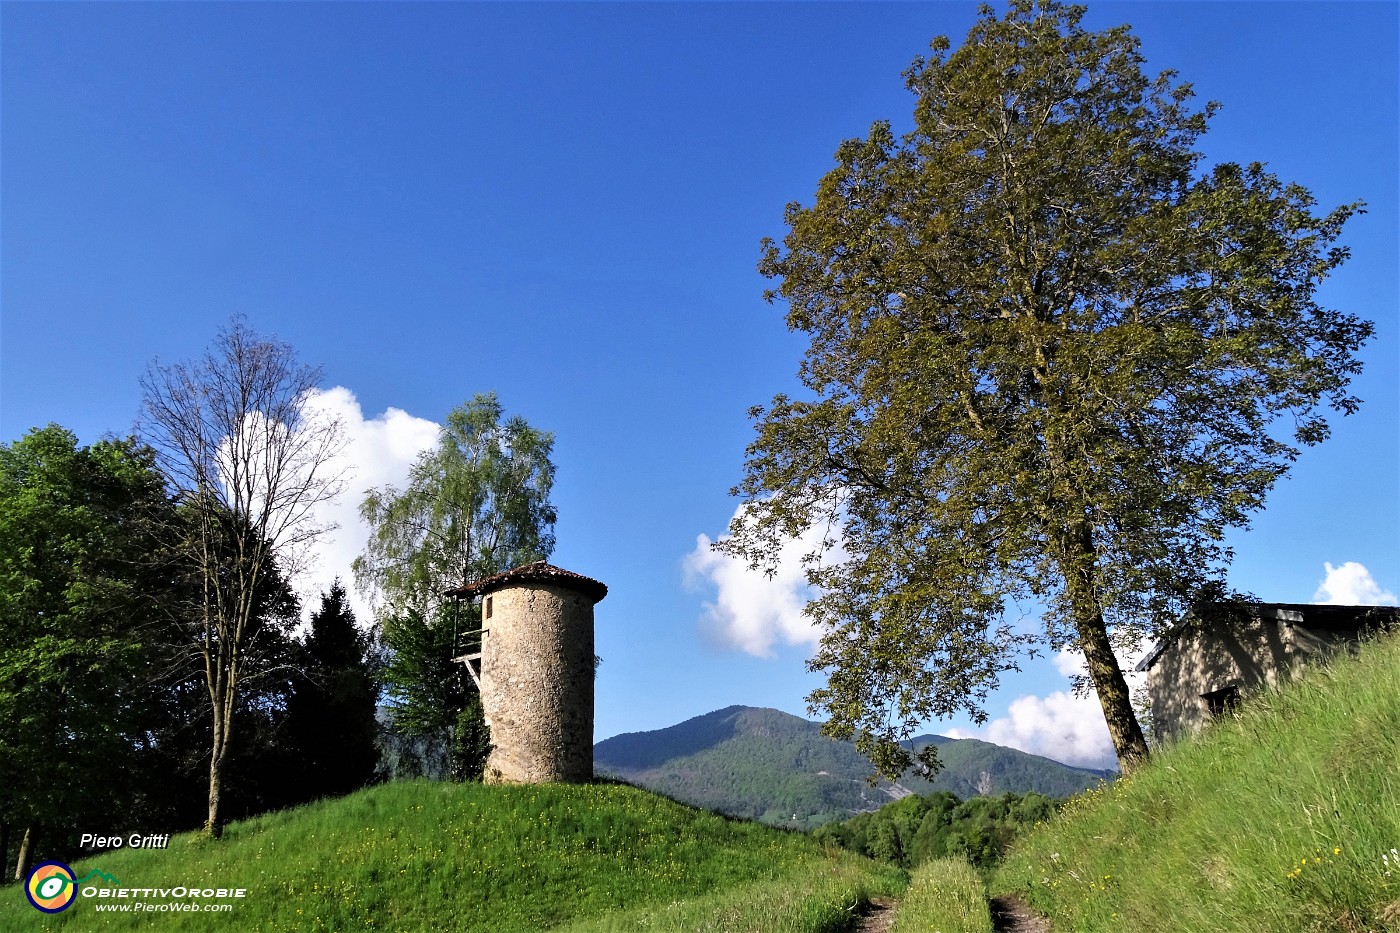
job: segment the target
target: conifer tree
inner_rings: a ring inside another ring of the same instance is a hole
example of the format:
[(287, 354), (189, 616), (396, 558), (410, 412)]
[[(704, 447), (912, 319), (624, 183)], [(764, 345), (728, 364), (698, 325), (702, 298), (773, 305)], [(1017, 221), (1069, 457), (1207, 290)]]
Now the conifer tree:
[(378, 758), (378, 655), (370, 636), (358, 627), (343, 584), (337, 579), (321, 597), (320, 608), (311, 616), (310, 627), (299, 649), (300, 663), (287, 709), (287, 729), (296, 770), (303, 776), (298, 795), (304, 800), (341, 795), (372, 783)]

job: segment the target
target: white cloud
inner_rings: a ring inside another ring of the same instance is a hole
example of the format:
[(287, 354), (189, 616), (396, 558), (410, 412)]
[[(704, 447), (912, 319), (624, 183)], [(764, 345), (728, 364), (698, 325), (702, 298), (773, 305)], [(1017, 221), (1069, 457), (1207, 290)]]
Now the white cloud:
[(1383, 589), (1377, 584), (1366, 567), (1358, 562), (1347, 562), (1338, 567), (1324, 562), (1325, 577), (1313, 597), (1315, 603), (1329, 605), (1383, 605), (1394, 606), (1398, 604), (1395, 593)]
[(1066, 677), (1072, 677), (1076, 675), (1087, 675), (1087, 664), (1081, 651), (1070, 649), (1063, 649), (1057, 652), (1052, 662), (1059, 673)]
[[(1145, 641), (1133, 650), (1115, 650), (1115, 656), (1131, 691), (1140, 685), (1145, 675), (1135, 672), (1136, 665), (1153, 649), (1153, 643)], [(1063, 648), (1051, 660), (1057, 671), (1062, 675), (1069, 678), (1088, 675), (1087, 663), (1082, 652), (1072, 648)]]
[(366, 418), (352, 390), (337, 387), (311, 394), (303, 404), (326, 415), (340, 418), (348, 444), (330, 465), (333, 471), (344, 471), (345, 488), (337, 498), (320, 505), (313, 516), (318, 523), (339, 526), (316, 540), (316, 563), (296, 580), (296, 588), (308, 613), (319, 607), (319, 597), (338, 575), (348, 591), (357, 620), (364, 625), (372, 620), (371, 607), (355, 589), (351, 563), (362, 551), (368, 538), (368, 530), (357, 512), (365, 490), (390, 484), (402, 488), (407, 480), (411, 466), (420, 453), (437, 445), (439, 425), (392, 407), (372, 418)]
[[(959, 737), (973, 737), (1046, 757), (1074, 766), (1096, 768), (1117, 768), (1117, 759), (1097, 694), (1091, 690), (1086, 696), (1077, 696), (1071, 691), (1057, 691), (1046, 696), (1024, 695), (1011, 703), (1005, 716), (994, 719), (979, 735), (960, 731)], [(1062, 676), (1087, 675), (1087, 666), (1081, 651), (1064, 648), (1050, 660)], [(1152, 647), (1144, 644), (1136, 651), (1118, 654), (1118, 660), (1131, 694), (1139, 687), (1145, 675), (1135, 672), (1134, 668)]]
[(1023, 696), (1012, 702), (1007, 715), (990, 722), (984, 733), (987, 741), (1043, 756), (1071, 765), (1098, 768), (1113, 767), (1117, 760), (1097, 696), (1077, 697), (1067, 691), (1058, 691), (1045, 697)]
[(821, 530), (814, 528), (785, 545), (780, 554), (776, 574), (771, 579), (761, 571), (750, 570), (743, 561), (713, 551), (711, 538), (703, 534), (697, 536), (696, 546), (683, 560), (686, 584), (693, 589), (707, 584), (716, 588), (715, 600), (704, 603), (700, 627), (707, 636), (723, 647), (735, 648), (759, 657), (772, 657), (774, 644), (817, 646), (821, 633), (803, 613), (804, 606), (815, 594), (806, 581), (800, 558), (821, 542)]

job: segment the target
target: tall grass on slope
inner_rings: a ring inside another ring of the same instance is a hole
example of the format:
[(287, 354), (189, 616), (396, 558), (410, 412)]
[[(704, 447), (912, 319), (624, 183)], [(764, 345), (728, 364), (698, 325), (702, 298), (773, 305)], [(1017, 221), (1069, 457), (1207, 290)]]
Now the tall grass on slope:
[[(504, 787), (405, 781), (228, 826), (221, 842), (193, 834), (175, 837), (167, 850), (122, 850), (73, 865), (80, 878), (99, 868), (128, 888), (203, 887), (247, 889), (229, 913), (98, 913), (97, 899), (81, 898), (65, 912), (49, 916), (31, 909), (18, 886), (7, 887), (0, 901), (0, 930), (76, 930), (365, 931), (491, 932), (538, 931), (571, 925), (591, 930), (606, 916), (700, 899), (716, 910), (727, 905), (726, 896), (767, 884), (769, 892), (802, 890), (807, 878), (834, 867), (846, 873), (850, 892), (896, 890), (904, 882), (897, 872), (851, 856), (829, 859), (811, 838), (684, 807), (647, 792), (619, 785)], [(830, 927), (810, 926), (790, 929), (817, 933)]]
[(1282, 688), (1257, 694), (1240, 712), (1195, 738), (1158, 752), (1150, 765), (1131, 777), (1072, 800), (1059, 816), (1022, 840), (1008, 856), (992, 884), (995, 891), (1019, 890), (1058, 930), (1193, 933), (1271, 933), (1400, 931), (1400, 692), (1400, 637), (1392, 636), (1367, 644), (1357, 658), (1339, 658)]
[(896, 913), (891, 933), (992, 933), (993, 929), (982, 879), (976, 870), (963, 859), (939, 859), (923, 863), (915, 870), (909, 887)]

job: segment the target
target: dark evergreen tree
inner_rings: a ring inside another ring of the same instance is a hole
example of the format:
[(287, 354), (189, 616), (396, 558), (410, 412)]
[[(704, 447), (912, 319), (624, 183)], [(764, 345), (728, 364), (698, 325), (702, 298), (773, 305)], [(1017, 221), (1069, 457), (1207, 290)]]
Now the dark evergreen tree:
[(432, 620), (414, 609), (389, 617), (384, 622), (384, 643), (389, 650), (384, 669), (388, 703), (382, 753), (385, 778), (426, 777), (441, 779), (464, 773), (454, 735), (466, 710), (481, 706), (477, 689), (463, 666), (450, 660), (480, 643), (464, 646), (462, 635), (480, 629), (479, 606), (441, 606)]
[(371, 637), (358, 629), (343, 586), (337, 578), (329, 592), (322, 594), (320, 610), (311, 616), (311, 626), (300, 647), (300, 669), (295, 676), (287, 710), (286, 732), (288, 745), (297, 757), (293, 770), (301, 776), (298, 796), (303, 800), (346, 794), (373, 782), (378, 755), (377, 744), (379, 728), (376, 716), (379, 687), (379, 655)]
[[(142, 792), (130, 819), (137, 824), (173, 831), (195, 829), (208, 815), (209, 734), (214, 722), (213, 704), (203, 668), (201, 573), (188, 559), (172, 565), (171, 584), (162, 597), (163, 628), (160, 666), (145, 689), (153, 708), (140, 744), (137, 768)], [(294, 674), (300, 667), (299, 646), (292, 636), (300, 614), (298, 601), (281, 567), (266, 557), (254, 595), (253, 614), (244, 634), (243, 684), (234, 711), (238, 726), (231, 734), (226, 773), (235, 776), (221, 803), (226, 819), (239, 819), (298, 803), (301, 781), (292, 769), (297, 758), (288, 745), (285, 728)], [(197, 527), (183, 514), (185, 529)], [(230, 566), (235, 561), (231, 552), (223, 558)]]

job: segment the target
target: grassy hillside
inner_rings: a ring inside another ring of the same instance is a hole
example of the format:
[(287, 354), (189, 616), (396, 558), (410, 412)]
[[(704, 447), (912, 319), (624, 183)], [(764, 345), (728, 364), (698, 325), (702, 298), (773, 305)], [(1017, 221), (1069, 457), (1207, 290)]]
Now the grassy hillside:
[[(168, 850), (122, 850), (72, 865), (79, 879), (99, 869), (125, 888), (245, 888), (228, 913), (98, 912), (98, 904), (170, 903), (181, 899), (157, 894), (124, 899), (84, 897), (61, 914), (42, 915), (30, 907), (18, 885), (6, 886), (0, 899), (0, 930), (78, 930), (90, 929), (491, 931), (675, 929), (837, 930), (857, 900), (900, 889), (905, 879), (898, 871), (850, 855), (828, 855), (810, 838), (691, 809), (631, 787), (612, 785), (496, 788), (428, 782), (402, 782), (231, 825), (218, 843), (193, 835), (174, 837)], [(109, 887), (99, 876), (88, 884)]]
[(1400, 932), (1400, 636), (1366, 645), (1358, 659), (1342, 658), (1280, 690), (1268, 690), (1198, 738), (1162, 751), (1143, 772), (1074, 801), (1057, 817), (1014, 846), (993, 883), (993, 890), (1018, 890), (1060, 930), (1210, 933)]
[[(874, 810), (894, 798), (887, 783), (872, 789), (865, 780), (873, 768), (850, 744), (821, 736), (820, 725), (776, 710), (734, 706), (697, 717), (667, 729), (616, 736), (594, 746), (597, 770), (699, 806), (779, 825), (812, 828), (857, 812)], [(1108, 772), (1074, 768), (1037, 756), (983, 742), (930, 736), (914, 740), (915, 747), (935, 742), (945, 768), (929, 782), (910, 774), (901, 778), (900, 788), (919, 794), (945, 790), (966, 798), (985, 788), (992, 794), (1036, 792), (1051, 796), (1067, 796), (1097, 784)]]

